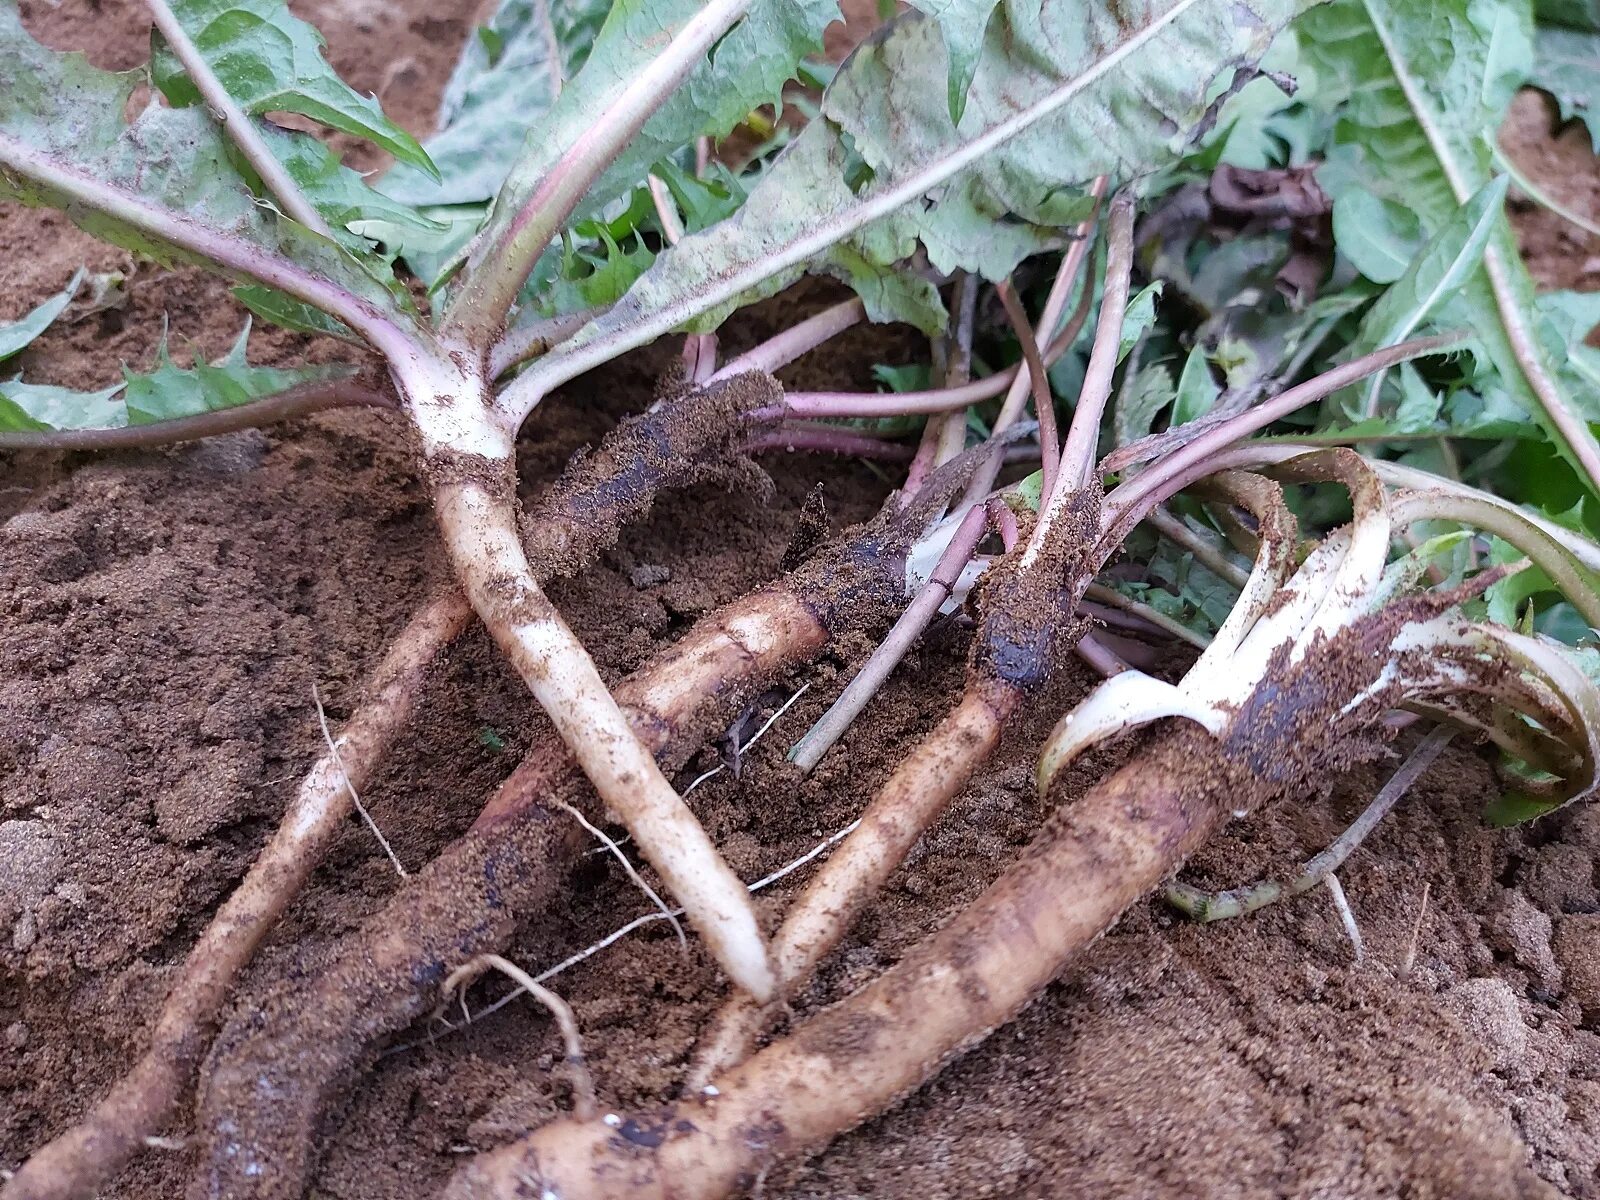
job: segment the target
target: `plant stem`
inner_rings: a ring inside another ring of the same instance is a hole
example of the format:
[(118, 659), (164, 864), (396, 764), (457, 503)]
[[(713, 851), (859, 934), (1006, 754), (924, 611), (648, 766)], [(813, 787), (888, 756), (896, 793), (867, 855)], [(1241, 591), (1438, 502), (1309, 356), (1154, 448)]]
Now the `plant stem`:
[(53, 190), (72, 202), (60, 207), (84, 206), (225, 270), (283, 292), (343, 321), (392, 361), (414, 356), (422, 330), (305, 268), (255, 244), (204, 225), (51, 159), (48, 155), (8, 135), (0, 134), (0, 164)]
[(1451, 333), (1411, 340), (1372, 353), (1336, 367), (1210, 429), (1108, 494), (1103, 505), (1103, 546), (1116, 547), (1155, 504), (1212, 470), (1207, 460), (1230, 445), (1254, 433), (1285, 416), (1371, 374), (1409, 360), (1451, 348), (1465, 339), (1465, 334)]
[(569, 337), (603, 311), (603, 309), (585, 309), (577, 312), (525, 322), (509, 328), (492, 349), (489, 356), (489, 373), (491, 378), (497, 378), (519, 363), (542, 354)]
[(912, 457), (912, 450), (903, 444), (825, 425), (785, 425), (778, 428), (754, 435), (745, 445), (747, 452), (758, 453), (768, 451), (809, 451), (888, 461), (901, 461)]
[(1161, 535), (1192, 554), (1207, 570), (1237, 587), (1243, 588), (1250, 572), (1227, 558), (1223, 552), (1177, 517), (1158, 505), (1148, 512), (1145, 518)]
[(250, 117), (237, 103), (224, 87), (165, 0), (144, 0), (155, 25), (202, 96), (211, 114), (254, 169), (287, 216), (331, 241), (335, 240), (334, 233), (283, 165), (271, 151)]
[(764, 943), (747, 893), (631, 727), (588, 654), (535, 581), (518, 536), (513, 497), (471, 478), (435, 487), (435, 506), (445, 540), (473, 606), (533, 693), (608, 808), (620, 818), (704, 938), (714, 957), (738, 986), (763, 999), (771, 996), (773, 981)]
[[(786, 392), (781, 404), (752, 412), (752, 420), (774, 420), (790, 417), (806, 419), (844, 418), (875, 419), (886, 417), (959, 412), (975, 404), (996, 398), (1009, 389), (1019, 386), (1017, 381), (1025, 369), (1023, 364), (1016, 364), (996, 373), (957, 387), (895, 393), (825, 392)], [(1070, 347), (1078, 329), (1070, 325), (1054, 340), (1042, 355), (1047, 367)], [(992, 432), (998, 434), (1015, 422), (997, 420)], [(1020, 384), (1022, 397), (1029, 395), (1025, 377)]]
[(713, 382), (747, 371), (761, 371), (771, 374), (861, 321), (865, 315), (864, 304), (858, 299), (851, 299), (822, 310), (728, 362), (715, 373), (708, 382)]
[(1133, 262), (1134, 196), (1125, 190), (1113, 199), (1108, 216), (1106, 269), (1102, 305), (1084, 381), (1062, 451), (1062, 477), (1051, 497), (1086, 486), (1092, 479), (1102, 416), (1111, 394), (1113, 378), (1118, 363), (1122, 328), (1127, 306)]
[(929, 578), (889, 632), (827, 712), (790, 751), (789, 758), (803, 773), (809, 773), (871, 700), (947, 600), (987, 527), (987, 513), (983, 507), (974, 507), (962, 518)]
[[(1077, 308), (1064, 328), (1057, 332), (1068, 299), (1079, 280), (1095, 241), (1094, 232), (1099, 206), (1103, 199), (1107, 183), (1106, 176), (1098, 176), (1090, 187), (1096, 211), (1075, 229), (1072, 241), (1064, 255), (1036, 328), (1038, 339), (1048, 339), (1049, 348), (1044, 355), (1047, 367), (1074, 344), (1087, 318), (1094, 292), (1092, 285), (1083, 286)], [(1009, 428), (1021, 416), (1030, 385), (1020, 371), (1013, 379), (992, 428), (996, 432)], [(999, 459), (990, 459), (980, 466), (962, 499), (963, 507), (975, 504), (992, 490), (1002, 465)]]
[(1174, 882), (1164, 894), (1168, 902), (1196, 920), (1207, 922), (1237, 917), (1255, 911), (1287, 895), (1299, 895), (1314, 888), (1339, 869), (1353, 852), (1419, 779), (1456, 734), (1453, 728), (1440, 726), (1431, 731), (1407, 757), (1360, 816), (1324, 850), (1306, 862), (1300, 874), (1290, 880), (1266, 879), (1251, 886), (1212, 893)]
[[(1559, 525), (1538, 513), (1523, 509), (1491, 494), (1451, 479), (1399, 463), (1382, 460), (1371, 460), (1371, 466), (1385, 482), (1391, 485), (1443, 493), (1499, 507), (1531, 523), (1575, 557), (1589, 570), (1600, 571), (1600, 545), (1582, 535)], [(1284, 444), (1262, 449), (1275, 451), (1286, 458), (1316, 448)]]
[(753, 0), (711, 0), (684, 25), (663, 50), (625, 89), (550, 169), (521, 209), (503, 226), (491, 226), (489, 240), (474, 253), (442, 324), (445, 333), (475, 347), (488, 347), (498, 335), (508, 313), (540, 253), (557, 233), (597, 178), (650, 117), (704, 57), (710, 47), (745, 15)]
[(1173, 618), (1148, 605), (1135, 600), (1101, 584), (1090, 583), (1085, 592), (1086, 598), (1133, 615), (1157, 630), (1202, 650), (1209, 644), (1209, 639), (1203, 637)]
[(1506, 505), (1459, 494), (1421, 491), (1402, 493), (1392, 503), (1392, 519), (1397, 527), (1418, 520), (1444, 520), (1472, 526), (1501, 538), (1528, 556), (1566, 597), (1590, 628), (1600, 628), (1600, 590), (1593, 572), (1588, 572), (1557, 542), (1525, 516)]
[(1032, 395), (1039, 428), (1038, 433), (1041, 453), (1042, 491), (1049, 495), (1055, 482), (1061, 449), (1056, 423), (1053, 398), (1040, 350), (1027, 316), (1010, 282), (1006, 280), (997, 285), (996, 290), (1020, 347)]
[[(910, 504), (930, 472), (961, 452), (966, 440), (966, 414), (958, 412), (932, 416), (927, 422), (902, 489), (902, 504)], [(962, 386), (971, 381), (972, 341), (979, 279), (964, 271), (958, 277), (955, 290), (953, 327), (949, 335), (942, 382), (946, 388)]]
[(373, 407), (391, 409), (397, 407), (388, 396), (343, 380), (303, 384), (238, 406), (147, 424), (100, 429), (28, 431), (0, 431), (0, 449), (21, 450), (107, 450), (161, 446), (258, 427), (343, 407)]
[(1570, 408), (1550, 372), (1542, 349), (1518, 301), (1509, 269), (1497, 246), (1491, 244), (1485, 252), (1483, 264), (1490, 280), (1509, 342), (1534, 394), (1560, 437), (1566, 441), (1591, 493), (1600, 495), (1600, 446), (1585, 419)]
[(893, 393), (829, 392), (786, 392), (780, 407), (755, 413), (755, 419), (773, 419), (784, 417), (812, 419), (841, 418), (876, 419), (886, 417), (959, 412), (973, 405), (1000, 396), (1018, 373), (1019, 367), (1015, 366), (958, 387)]
[(471, 610), (463, 596), (452, 588), (420, 609), (389, 649), (367, 688), (368, 695), (339, 734), (338, 751), (323, 754), (305, 777), (273, 837), (189, 953), (164, 1004), (143, 1057), (79, 1122), (33, 1154), (3, 1191), (7, 1200), (77, 1200), (97, 1192), (174, 1114), (206, 1052), (221, 1009), (238, 976), (346, 824), (351, 810), (350, 787), (364, 784), (413, 715), (434, 660), (471, 620)]
[(1088, 364), (1062, 452), (1060, 472), (1041, 503), (1039, 517), (1019, 560), (1019, 569), (1027, 570), (1044, 550), (1056, 522), (1069, 510), (1077, 493), (1091, 484), (1101, 423), (1110, 394), (1118, 359), (1133, 267), (1134, 198), (1130, 192), (1122, 192), (1112, 201), (1108, 221), (1108, 251), (1102, 302)]

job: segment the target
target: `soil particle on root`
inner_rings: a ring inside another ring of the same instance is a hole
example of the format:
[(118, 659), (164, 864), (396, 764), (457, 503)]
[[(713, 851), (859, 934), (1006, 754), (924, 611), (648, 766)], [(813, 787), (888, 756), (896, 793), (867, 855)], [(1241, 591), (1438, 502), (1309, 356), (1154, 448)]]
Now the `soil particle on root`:
[[(1522, 831), (1486, 829), (1480, 811), (1498, 786), (1486, 760), (1451, 750), (1340, 871), (1369, 950), (1358, 968), (1327, 900), (1317, 891), (1237, 921), (1195, 927), (1155, 903), (1139, 904), (1033, 1007), (889, 1114), (765, 1180), (767, 1198), (929, 1200), (959, 1196), (1240, 1197), (1600, 1197), (1599, 807), (1564, 811)], [(308, 692), (318, 682), (335, 721), (392, 634), (444, 570), (408, 441), (389, 415), (346, 411), (162, 453), (0, 455), (0, 910), (0, 1167), (13, 1166), (102, 1092), (138, 1049), (176, 963), (267, 836), (320, 740)], [(468, 1151), (496, 1145), (564, 1111), (559, 1040), (543, 1010), (523, 1003), (380, 1062), (327, 1137), (316, 1193), (345, 1200), (397, 1200), (431, 1192)], [(859, 464), (785, 460), (770, 504), (705, 486), (671, 499), (577, 580), (551, 591), (612, 679), (632, 669), (714, 606), (775, 574), (807, 492), (823, 478), (834, 527), (872, 512), (885, 485)], [(925, 637), (875, 704), (809, 778), (797, 779), (782, 753), (843, 685), (842, 662), (821, 665), (812, 688), (742, 765), (705, 783), (693, 799), (736, 870), (755, 879), (844, 826), (959, 689), (969, 638), (947, 625)], [(411, 744), (368, 787), (372, 813), (412, 870), (461, 832), (537, 730), (531, 700), (480, 633), (467, 635), (433, 681)], [(1044, 818), (1030, 782), (1032, 745), (1060, 712), (1052, 708), (967, 789), (795, 1004), (801, 1017), (865, 984), (993, 878)], [(644, 1111), (672, 1097), (719, 991), (714, 971), (662, 929), (642, 931), (553, 981), (574, 1007), (604, 1102)], [(193, 271), (132, 270), (125, 304), (48, 331), (20, 360), (28, 379), (89, 388), (151, 361), (161, 320), (212, 357), (226, 351), (244, 321), (222, 287)], [(472, 6), (320, 0), (304, 9), (328, 35), (334, 65), (411, 129), (424, 130), (474, 13)], [(1356, 765), (1324, 795), (1268, 805), (1203, 847), (1185, 876), (1203, 887), (1230, 887), (1300, 862), (1336, 836), (1382, 783), (1387, 764)], [(244, 989), (316, 963), (395, 889), (394, 871), (355, 822), (265, 950)], [(628, 413), (642, 411), (677, 347), (666, 344), (574, 384), (533, 414), (518, 457), (525, 497)], [(0, 319), (14, 319), (78, 268), (131, 270), (128, 255), (93, 242), (57, 215), (0, 206)], [(515, 938), (508, 956), (536, 971), (609, 933), (645, 906), (598, 856), (579, 868), (568, 906)], [(148, 22), (135, 0), (23, 7), (31, 30), (106, 67), (129, 68), (148, 53)], [(1595, 216), (1600, 169), (1533, 97), (1517, 101), (1512, 152), (1567, 202)], [(793, 387), (870, 387), (873, 362), (910, 362), (925, 350), (907, 331), (861, 326), (780, 374)], [(1530, 209), (1517, 215), (1526, 253), (1551, 285), (1595, 286), (1594, 241)], [(742, 316), (720, 335), (729, 356), (838, 295), (815, 283)], [(128, 1200), (180, 1195), (196, 1164), (181, 1150), (146, 1154), (104, 1192)], [(345, 348), (257, 325), (252, 362), (330, 362)], [(1498, 945), (1490, 930), (1514, 894), (1547, 918), (1556, 979), (1536, 945), (1543, 923)], [(1071, 768), (1079, 791), (1126, 752), (1114, 745)], [(799, 876), (762, 895), (771, 922)], [(379, 166), (371, 152), (335, 138), (354, 166)], [(641, 590), (629, 576), (646, 565), (671, 573)], [(719, 762), (711, 749), (685, 767), (682, 783)], [(1421, 914), (1413, 971), (1397, 975)], [(475, 1007), (505, 988), (488, 980), (472, 989)], [(25, 911), (33, 928), (18, 951), (15, 929)]]

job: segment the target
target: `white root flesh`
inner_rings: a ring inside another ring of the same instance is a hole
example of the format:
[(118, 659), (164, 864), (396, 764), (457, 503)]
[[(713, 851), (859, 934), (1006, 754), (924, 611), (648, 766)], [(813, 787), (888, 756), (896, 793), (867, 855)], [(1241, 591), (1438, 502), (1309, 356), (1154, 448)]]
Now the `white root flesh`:
[(585, 649), (534, 580), (517, 533), (511, 505), (474, 481), (442, 485), (436, 492), (437, 515), (473, 605), (552, 722), (608, 809), (621, 821), (682, 906), (717, 961), (738, 986), (764, 1001), (773, 994), (773, 974), (749, 895), (631, 728)]

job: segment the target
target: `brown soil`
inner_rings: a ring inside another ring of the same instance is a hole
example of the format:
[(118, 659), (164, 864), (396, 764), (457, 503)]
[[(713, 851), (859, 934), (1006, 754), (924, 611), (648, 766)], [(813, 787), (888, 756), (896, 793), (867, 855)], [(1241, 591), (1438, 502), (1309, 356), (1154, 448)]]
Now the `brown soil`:
[[(1449, 753), (1342, 873), (1369, 951), (1359, 966), (1321, 894), (1285, 902), (1250, 919), (1199, 928), (1143, 903), (1037, 1004), (893, 1112), (765, 1180), (766, 1196), (1439, 1197), (1600, 1194), (1600, 809), (1573, 810), (1517, 833), (1485, 829), (1477, 813), (1495, 785), (1485, 761)], [(382, 414), (340, 413), (161, 453), (0, 456), (0, 1168), (13, 1165), (80, 1113), (128, 1064), (195, 934), (251, 860), (320, 744), (309, 688), (319, 683), (337, 720), (392, 634), (444, 572), (406, 437)], [(559, 1043), (544, 1012), (520, 1002), (460, 1033), (420, 1027), (365, 1080), (328, 1142), (315, 1193), (350, 1200), (427, 1195), (466, 1152), (500, 1143), (563, 1110)], [(799, 458), (772, 462), (776, 493), (756, 501), (715, 481), (670, 497), (556, 598), (609, 673), (627, 672), (697, 617), (776, 572), (819, 478), (835, 525), (870, 513), (889, 484), (865, 465)], [(907, 744), (956, 696), (968, 636), (952, 625), (932, 636), (814, 777), (797, 783), (781, 753), (837, 691), (837, 662), (811, 673), (812, 689), (760, 747), (694, 793), (696, 806), (740, 873), (761, 876), (849, 821)], [(453, 649), (411, 741), (369, 786), (367, 800), (402, 861), (414, 869), (464, 830), (535, 728), (531, 702), (479, 633)], [(841, 997), (875, 975), (1008, 863), (1043, 819), (1030, 779), (1031, 743), (1051, 716), (1041, 711), (952, 809), (800, 1002), (805, 1011)], [(670, 1097), (719, 991), (714, 971), (665, 932), (644, 930), (558, 978), (583, 1030), (604, 1104), (625, 1108)], [(119, 359), (146, 363), (163, 313), (180, 344), (221, 352), (243, 320), (203, 276), (141, 270), (126, 306), (51, 332), (22, 360), (29, 378), (88, 387), (112, 376)], [(322, 0), (314, 8), (340, 70), (413, 128), (424, 129), (469, 20), (422, 1)], [(247, 976), (244, 993), (323, 953), (395, 891), (394, 871), (355, 822)], [(1236, 884), (1324, 845), (1374, 791), (1382, 765), (1230, 826), (1189, 869), (1202, 886)], [(527, 489), (650, 398), (672, 350), (663, 347), (581, 380), (534, 416), (521, 451)], [(75, 270), (128, 263), (55, 216), (0, 206), (0, 318), (13, 318)], [(597, 856), (563, 909), (517, 938), (510, 956), (531, 968), (554, 962), (645, 910), (638, 892)], [(121, 68), (143, 56), (142, 7), (132, 0), (23, 4), (40, 35)], [(1527, 96), (1514, 111), (1513, 152), (1566, 203), (1600, 214), (1600, 169), (1579, 138), (1552, 133), (1540, 99)], [(1600, 242), (1532, 210), (1521, 221), (1529, 260), (1551, 285), (1600, 283)], [(918, 347), (897, 335), (858, 330), (793, 372), (805, 386), (864, 386), (873, 360), (906, 361)], [(143, 1200), (181, 1194), (194, 1162), (183, 1148), (143, 1156), (106, 1193)], [(252, 339), (260, 361), (325, 360), (339, 348), (263, 328)], [(724, 338), (736, 350), (784, 319), (777, 303), (740, 317)], [(1080, 789), (1112, 763), (1114, 752), (1075, 767)], [(685, 781), (719, 760), (708, 750), (686, 768)], [(491, 980), (473, 989), (475, 1005), (504, 990)], [(763, 894), (774, 916), (788, 884)], [(1415, 968), (1399, 972), (1416, 927)]]

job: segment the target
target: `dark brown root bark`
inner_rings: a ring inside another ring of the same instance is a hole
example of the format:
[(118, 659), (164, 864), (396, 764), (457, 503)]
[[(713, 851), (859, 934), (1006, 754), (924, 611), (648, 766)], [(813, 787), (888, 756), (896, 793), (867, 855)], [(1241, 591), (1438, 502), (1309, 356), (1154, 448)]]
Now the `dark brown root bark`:
[(773, 1162), (819, 1147), (914, 1090), (954, 1056), (1015, 1015), (1128, 907), (1162, 881), (1224, 820), (1249, 777), (1216, 757), (1214, 743), (1189, 727), (1163, 734), (1145, 753), (1049, 820), (1023, 857), (970, 906), (878, 980), (677, 1105), (621, 1121), (558, 1121), (500, 1150), (480, 1156), (457, 1172), (446, 1192), (447, 1200), (508, 1200), (550, 1194), (566, 1200), (708, 1200), (751, 1186)]
[[(384, 1040), (434, 1008), (448, 972), (475, 956), (501, 949), (521, 922), (547, 908), (588, 837), (570, 817), (543, 800), (578, 783), (581, 777), (560, 742), (552, 739), (534, 750), (497, 792), (470, 833), (409, 882), (387, 907), (341, 945), (327, 969), (294, 971), (264, 998), (245, 1005), (219, 1038), (202, 1092), (198, 1124), (207, 1144), (192, 1194), (198, 1197), (299, 1197), (315, 1165), (317, 1137), (353, 1077), (372, 1061)], [(918, 507), (852, 532), (782, 583), (753, 593), (701, 622), (677, 645), (614, 689), (634, 729), (669, 770), (677, 767), (772, 678), (814, 656), (845, 628), (882, 628), (903, 591), (904, 554), (927, 514)]]
[(1186, 724), (1162, 731), (1123, 768), (1051, 817), (1024, 855), (972, 904), (879, 979), (674, 1106), (620, 1120), (558, 1121), (460, 1168), (446, 1191), (446, 1200), (492, 1200), (551, 1195), (567, 1200), (709, 1200), (752, 1185), (774, 1161), (818, 1148), (918, 1087), (947, 1061), (1014, 1016), (1134, 902), (1162, 882), (1230, 815), (1330, 776), (1376, 753), (1384, 735), (1376, 719), (1397, 698), (1378, 685), (1398, 629), (1463, 597), (1459, 594), (1397, 603), (1321, 642), (1297, 665), (1281, 654), (1220, 742)]
[[(149, 1049), (133, 1069), (75, 1126), (38, 1151), (3, 1190), (4, 1200), (66, 1200), (91, 1194), (144, 1146), (144, 1137), (156, 1132), (182, 1100), (209, 1045), (218, 1014), (239, 972), (302, 885), (349, 814), (342, 780), (327, 762), (313, 770), (277, 836), (196, 945), (162, 1010)], [(533, 504), (522, 528), (540, 582), (577, 572), (615, 542), (624, 524), (646, 515), (661, 489), (691, 484), (739, 467), (727, 452), (745, 435), (741, 415), (776, 394), (766, 376), (752, 375), (668, 398), (653, 411), (622, 422), (592, 455), (580, 456)], [(366, 688), (370, 698), (341, 734), (343, 764), (357, 789), (409, 720), (418, 692), (436, 654), (472, 617), (465, 598), (456, 593), (437, 599), (419, 613)], [(274, 419), (297, 415), (308, 405), (381, 402), (343, 382), (336, 388), (297, 389), (252, 406), (209, 415), (247, 424), (269, 409)], [(502, 807), (528, 795), (525, 785), (539, 779), (549, 786), (572, 777), (566, 758), (556, 753), (524, 763), (496, 796)], [(225, 432), (202, 421), (148, 427), (176, 437)], [(670, 697), (649, 696), (643, 707), (672, 707)]]

